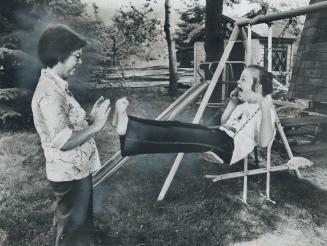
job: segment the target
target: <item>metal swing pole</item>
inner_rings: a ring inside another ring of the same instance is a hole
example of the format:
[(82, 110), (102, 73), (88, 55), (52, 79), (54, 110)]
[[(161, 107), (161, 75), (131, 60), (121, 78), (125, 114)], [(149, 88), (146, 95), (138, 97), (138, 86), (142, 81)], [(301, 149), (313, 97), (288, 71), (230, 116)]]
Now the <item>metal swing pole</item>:
[(308, 6), (299, 8), (292, 10), (286, 11), (279, 13), (268, 15), (262, 16), (264, 15), (260, 15), (252, 19), (248, 19), (235, 22), (239, 27), (243, 27), (248, 25), (249, 24), (255, 25), (253, 24), (268, 23), (274, 21), (283, 19), (312, 13), (320, 11), (327, 8), (327, 1), (323, 1), (318, 3), (312, 4)]
[[(247, 205), (248, 205), (247, 202), (248, 182), (248, 156), (246, 156), (243, 161), (244, 163), (244, 170), (243, 185), (243, 189), (242, 202)], [(252, 31), (251, 24), (248, 24), (247, 29), (247, 35), (246, 54), (246, 65), (250, 65), (251, 64), (252, 50)]]
[[(267, 148), (267, 152), (266, 177), (266, 195), (261, 194), (265, 199), (275, 204), (275, 202), (274, 201), (270, 199), (270, 182), (271, 162), (271, 149), (273, 142), (272, 140), (271, 142)], [(268, 72), (272, 72), (272, 24), (271, 22), (266, 24), (268, 24), (268, 68)], [(276, 112), (274, 107), (273, 109), (274, 111), (276, 116), (274, 117), (278, 117)], [(275, 134), (274, 133), (273, 139), (275, 138)]]
[(248, 24), (248, 27), (247, 32), (248, 30), (247, 37), (246, 54), (247, 54), (246, 65), (250, 65), (251, 64), (252, 50), (252, 31), (251, 24)]
[(267, 67), (268, 72), (272, 72), (272, 24), (270, 21), (268, 24), (267, 22), (268, 28), (268, 69)]

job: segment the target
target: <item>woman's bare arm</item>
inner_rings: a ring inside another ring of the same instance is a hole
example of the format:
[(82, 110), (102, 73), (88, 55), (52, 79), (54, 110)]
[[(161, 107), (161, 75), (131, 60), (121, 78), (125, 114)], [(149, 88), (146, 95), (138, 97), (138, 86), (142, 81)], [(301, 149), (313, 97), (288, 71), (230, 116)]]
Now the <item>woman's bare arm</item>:
[(83, 144), (93, 137), (95, 133), (101, 130), (104, 126), (107, 120), (110, 110), (110, 101), (108, 100), (104, 100), (94, 114), (94, 120), (93, 124), (86, 128), (80, 131), (74, 131), (71, 136), (61, 149), (63, 151), (71, 150), (72, 149)]
[(72, 149), (83, 144), (93, 137), (94, 135), (98, 130), (92, 125), (87, 128), (80, 131), (73, 131), (71, 136), (61, 149), (63, 151), (71, 150)]

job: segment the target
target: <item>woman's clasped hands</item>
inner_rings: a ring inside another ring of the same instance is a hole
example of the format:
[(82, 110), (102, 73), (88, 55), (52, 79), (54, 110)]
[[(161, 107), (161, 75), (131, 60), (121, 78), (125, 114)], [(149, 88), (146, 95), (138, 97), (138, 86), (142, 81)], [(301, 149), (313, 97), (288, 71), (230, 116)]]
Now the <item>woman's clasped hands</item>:
[(108, 99), (104, 99), (104, 97), (102, 95), (95, 103), (90, 113), (90, 117), (93, 121), (93, 127), (95, 127), (97, 131), (101, 130), (104, 126), (107, 120), (111, 109), (110, 104), (110, 100)]

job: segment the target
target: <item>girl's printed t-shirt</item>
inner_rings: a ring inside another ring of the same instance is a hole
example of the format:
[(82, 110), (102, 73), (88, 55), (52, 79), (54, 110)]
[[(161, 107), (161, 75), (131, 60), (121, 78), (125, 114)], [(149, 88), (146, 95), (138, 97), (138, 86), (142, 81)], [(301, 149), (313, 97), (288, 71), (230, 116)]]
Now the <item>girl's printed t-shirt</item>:
[[(228, 135), (234, 138), (234, 149), (231, 161), (231, 164), (235, 163), (240, 160), (246, 157), (249, 153), (253, 151), (254, 147), (258, 144), (258, 139), (261, 122), (262, 115), (259, 103), (252, 103), (244, 102), (236, 107), (231, 114), (230, 117), (224, 125), (220, 128), (225, 131)], [(273, 109), (271, 111), (271, 117), (272, 127), (275, 128), (275, 115)]]

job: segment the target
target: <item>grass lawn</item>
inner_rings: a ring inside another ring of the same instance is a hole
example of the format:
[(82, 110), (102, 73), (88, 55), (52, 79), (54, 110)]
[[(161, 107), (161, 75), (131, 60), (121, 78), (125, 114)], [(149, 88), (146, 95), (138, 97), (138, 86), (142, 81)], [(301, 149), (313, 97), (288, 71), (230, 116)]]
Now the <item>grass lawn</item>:
[[(265, 175), (249, 177), (249, 208), (238, 200), (242, 190), (242, 179), (221, 181), (216, 184), (204, 178), (204, 174), (212, 174), (240, 170), (239, 166), (221, 167), (202, 161), (200, 154), (187, 154), (163, 202), (155, 202), (174, 159), (175, 155), (158, 154), (154, 155), (141, 155), (133, 158), (113, 176), (95, 189), (96, 241), (96, 245), (307, 245), (327, 245), (327, 169), (325, 157), (317, 154), (310, 158), (316, 164), (302, 172), (305, 180), (299, 180), (288, 173), (272, 173), (272, 185), (271, 196), (277, 203), (273, 205), (267, 202), (258, 194), (265, 189)], [(45, 176), (44, 158), (37, 134), (33, 131), (25, 132), (0, 132), (0, 163), (1, 167), (0, 180), (0, 245), (50, 245), (54, 198)], [(163, 89), (155, 92), (130, 93), (131, 113), (135, 115), (154, 118), (174, 99), (167, 97)], [(109, 124), (95, 137), (102, 162), (106, 161), (119, 148), (118, 139)], [(195, 113), (191, 106), (183, 116), (186, 121)], [(281, 163), (286, 160), (274, 153), (274, 163)]]

